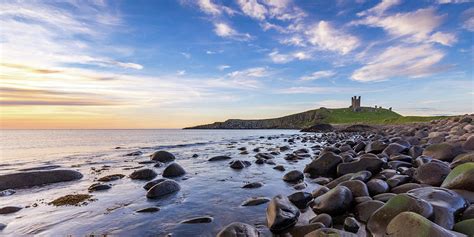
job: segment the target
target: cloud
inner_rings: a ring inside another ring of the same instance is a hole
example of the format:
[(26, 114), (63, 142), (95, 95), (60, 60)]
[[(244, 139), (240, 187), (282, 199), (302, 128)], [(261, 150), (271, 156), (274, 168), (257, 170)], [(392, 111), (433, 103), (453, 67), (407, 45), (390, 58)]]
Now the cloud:
[(216, 68), (218, 68), (218, 70), (222, 71), (231, 67), (230, 65), (220, 65)]
[(176, 74), (179, 76), (182, 76), (186, 74), (186, 71), (184, 70), (178, 70)]
[(240, 33), (227, 24), (222, 22), (218, 22), (220, 23), (214, 23), (214, 31), (216, 34), (217, 35), (224, 38), (229, 38), (237, 40), (246, 41), (251, 39), (251, 35), (247, 33)]
[(234, 78), (238, 78), (257, 77), (255, 78), (265, 77), (269, 75), (269, 71), (264, 67), (256, 67), (247, 69), (244, 70), (234, 71), (228, 74), (229, 77)]
[(352, 74), (351, 79), (356, 81), (363, 82), (384, 81), (396, 77), (403, 77), (418, 78), (433, 74), (443, 69), (435, 66), (444, 56), (443, 52), (434, 48), (428, 44), (423, 45), (415, 46), (395, 46), (387, 48), (387, 49), (367, 62), (365, 66), (357, 70)]
[(351, 35), (335, 29), (332, 25), (325, 21), (321, 21), (314, 25), (307, 30), (306, 33), (309, 43), (318, 47), (319, 49), (333, 51), (338, 53), (344, 55), (350, 52), (359, 46), (359, 41), (356, 37)]
[(219, 6), (213, 3), (212, 0), (198, 0), (197, 3), (200, 9), (204, 12), (208, 14), (214, 15), (218, 15), (222, 13), (222, 12)]
[(463, 21), (462, 27), (467, 30), (473, 32), (474, 30), (474, 7), (472, 7), (466, 10), (462, 13), (463, 18), (465, 18), (464, 23)]
[(387, 10), (393, 6), (400, 4), (401, 1), (399, 0), (382, 0), (381, 2), (374, 7), (362, 12), (361, 12), (356, 15), (360, 16), (364, 16), (370, 14), (381, 15)]
[(437, 0), (437, 3), (440, 4), (456, 4), (465, 3), (472, 2), (472, 0)]
[(190, 59), (191, 58), (191, 54), (183, 52), (179, 53), (187, 59)]
[(267, 10), (265, 6), (257, 2), (257, 0), (239, 0), (237, 1), (241, 9), (244, 13), (245, 14), (251, 17), (259, 20), (263, 20), (266, 18)]
[(107, 35), (122, 23), (120, 16), (109, 10), (110, 6), (104, 6), (88, 2), (76, 5), (72, 2), (64, 4), (68, 7), (61, 8), (58, 4), (39, 4), (33, 1), (24, 2), (20, 1), (14, 3), (0, 2), (0, 23), (3, 27), (0, 33), (2, 53), (2, 61), (15, 64), (27, 64), (31, 66), (46, 67), (63, 66), (69, 64), (82, 64), (105, 67), (115, 67), (140, 70), (144, 67), (137, 63), (115, 60), (110, 55), (121, 50), (119, 46), (113, 46), (113, 52), (97, 46), (107, 40)]
[(310, 75), (301, 77), (300, 79), (305, 81), (316, 80), (323, 78), (327, 78), (336, 75), (336, 72), (330, 70), (326, 70), (324, 71), (318, 71), (314, 72)]
[(323, 101), (318, 101), (314, 104), (319, 107), (332, 108), (342, 108), (349, 107), (349, 101), (347, 100), (321, 100)]
[(307, 60), (312, 58), (310, 54), (306, 52), (302, 51), (296, 51), (292, 53), (288, 54), (284, 54), (280, 53), (276, 50), (275, 50), (268, 54), (268, 55), (272, 61), (272, 62), (280, 64), (286, 63), (290, 62), (294, 60)]
[(349, 90), (348, 88), (330, 87), (291, 87), (289, 88), (279, 89), (275, 91), (275, 93), (280, 94), (323, 94), (341, 92), (348, 92)]
[(353, 25), (363, 24), (372, 27), (378, 27), (382, 28), (391, 35), (395, 37), (401, 37), (410, 42), (426, 42), (426, 41), (439, 43), (448, 46), (450, 46), (457, 41), (456, 36), (450, 33), (434, 32), (437, 27), (441, 24), (445, 16), (436, 14), (435, 8), (431, 7), (429, 8), (419, 9), (413, 12), (401, 13), (386, 16), (370, 15), (361, 20), (352, 22)]

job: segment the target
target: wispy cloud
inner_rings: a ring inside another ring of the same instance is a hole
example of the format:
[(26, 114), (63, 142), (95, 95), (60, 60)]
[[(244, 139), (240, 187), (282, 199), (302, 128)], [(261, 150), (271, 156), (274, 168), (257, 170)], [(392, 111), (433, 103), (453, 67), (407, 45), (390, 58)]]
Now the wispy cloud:
[(317, 79), (332, 77), (336, 75), (336, 72), (335, 72), (331, 70), (325, 70), (323, 71), (318, 71), (314, 72), (310, 75), (304, 76), (300, 78), (300, 79), (304, 81), (319, 80)]
[(246, 33), (241, 33), (232, 28), (231, 26), (226, 23), (222, 22), (216, 22), (218, 23), (214, 23), (214, 32), (219, 36), (224, 38), (228, 38), (243, 41), (247, 41), (251, 39), (252, 38), (250, 34)]
[(414, 46), (396, 46), (390, 47), (382, 52), (381, 54), (375, 56), (368, 61), (366, 65), (361, 68), (356, 70), (352, 75), (351, 79), (361, 82), (368, 82), (388, 80), (388, 79), (398, 77), (404, 77), (417, 78), (427, 76), (445, 69), (436, 66), (436, 64), (441, 61), (445, 54), (441, 51), (434, 48), (431, 45), (425, 44), (424, 45)]
[(333, 51), (344, 55), (350, 52), (359, 46), (359, 41), (357, 37), (351, 35), (336, 29), (328, 22), (324, 21), (319, 22), (311, 27), (305, 32), (308, 37), (308, 41), (313, 45), (317, 46), (319, 49)]

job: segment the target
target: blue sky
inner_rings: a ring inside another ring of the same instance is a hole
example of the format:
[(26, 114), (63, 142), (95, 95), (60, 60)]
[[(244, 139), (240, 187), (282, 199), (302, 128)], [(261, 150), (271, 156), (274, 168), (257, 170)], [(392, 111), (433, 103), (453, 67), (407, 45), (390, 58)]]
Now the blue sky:
[(351, 95), (362, 95), (362, 105), (390, 107), (403, 115), (429, 115), (474, 113), (473, 47), (474, 5), (472, 1), (456, 0), (418, 1), (396, 0), (370, 1), (366, 0), (306, 1), (274, 0), (212, 0), (96, 1), (0, 1), (1, 84), (2, 126), (14, 128), (45, 127), (96, 127), (129, 128), (181, 127), (233, 118), (267, 118), (322, 107), (349, 107)]

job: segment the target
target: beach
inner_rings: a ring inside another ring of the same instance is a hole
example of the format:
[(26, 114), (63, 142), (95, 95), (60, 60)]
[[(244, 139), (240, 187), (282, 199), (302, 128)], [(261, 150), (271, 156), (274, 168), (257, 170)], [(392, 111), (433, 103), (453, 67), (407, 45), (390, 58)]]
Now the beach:
[[(369, 220), (376, 210), (388, 204), (391, 198), (404, 198), (406, 202), (427, 198), (425, 193), (434, 193), (434, 198), (450, 196), (441, 206), (437, 200), (423, 200), (423, 209), (406, 209), (437, 223), (430, 230), (450, 233), (472, 201), (472, 171), (465, 172), (466, 177), (450, 189), (445, 179), (457, 165), (472, 164), (473, 127), (471, 117), (459, 118), (409, 125), (375, 127), (353, 126), (351, 132), (304, 133), (293, 130), (154, 130), (18, 131), (2, 136), (21, 137), (26, 133), (34, 134), (33, 138), (44, 136), (53, 137), (67, 152), (46, 155), (33, 153), (41, 151), (41, 141), (29, 148), (29, 157), (2, 161), (0, 173), (0, 187), (7, 187), (5, 177), (14, 173), (24, 178), (32, 175), (64, 171), (73, 178), (68, 181), (29, 187), (28, 183), (16, 182), (23, 187), (3, 189), (0, 199), (3, 207), (17, 207), (9, 213), (2, 215), (3, 235), (107, 235), (130, 236), (214, 236), (231, 223), (238, 222), (247, 224), (262, 236), (285, 233), (294, 236), (303, 236), (312, 231), (331, 227), (349, 234), (360, 236), (384, 233), (389, 220)], [(100, 137), (99, 133), (109, 137), (110, 141), (90, 141), (89, 137)], [(371, 213), (361, 213), (359, 205), (367, 205)], [(347, 221), (353, 221), (356, 228), (348, 232)], [(81, 200), (57, 199), (63, 197), (76, 197), (84, 194)], [(70, 137), (76, 135), (72, 140), (56, 140), (58, 136)], [(327, 215), (332, 221), (317, 220)], [(46, 140), (44, 146), (56, 146)], [(280, 208), (291, 212), (282, 215)], [(12, 154), (5, 146), (1, 151)], [(111, 139), (111, 134), (117, 134), (117, 139)], [(404, 197), (399, 194), (414, 192)], [(441, 150), (429, 151), (439, 146)]]

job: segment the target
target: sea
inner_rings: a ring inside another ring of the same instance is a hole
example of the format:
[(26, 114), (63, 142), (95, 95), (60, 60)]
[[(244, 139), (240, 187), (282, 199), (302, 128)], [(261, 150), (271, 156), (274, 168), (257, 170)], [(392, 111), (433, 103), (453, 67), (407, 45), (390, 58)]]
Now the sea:
[[(0, 206), (18, 206), (24, 208), (16, 213), (0, 216), (0, 223), (7, 225), (0, 234), (15, 236), (24, 235), (51, 236), (81, 236), (92, 235), (139, 236), (214, 236), (225, 226), (236, 221), (248, 223), (257, 227), (265, 235), (270, 235), (266, 226), (266, 203), (258, 206), (242, 206), (243, 201), (256, 197), (265, 197), (269, 199), (278, 194), (288, 195), (296, 191), (291, 184), (285, 182), (281, 179), (285, 173), (295, 169), (302, 170), (308, 161), (288, 161), (284, 159), (285, 155), (297, 149), (305, 148), (309, 150), (314, 143), (308, 144), (297, 141), (301, 133), (296, 130), (192, 130), (170, 129), (151, 129), (147, 130), (0, 130), (0, 175), (19, 172), (22, 170), (41, 167), (61, 169), (72, 169), (81, 172), (84, 176), (81, 180), (16, 190), (13, 195), (0, 197)], [(153, 152), (163, 149), (174, 154), (177, 162), (186, 170), (186, 175), (175, 179), (182, 186), (180, 191), (163, 199), (151, 200), (146, 198), (145, 181), (131, 180), (128, 175), (138, 169), (149, 168), (154, 170), (159, 174), (156, 178), (161, 178), (161, 173), (166, 166), (156, 168), (151, 164), (144, 164)], [(97, 179), (110, 174), (124, 174), (125, 178), (111, 182), (112, 188), (106, 191), (90, 193), (94, 197), (84, 205), (57, 207), (49, 204), (53, 199), (70, 194), (87, 194), (89, 186), (97, 182)], [(252, 166), (240, 170), (234, 170), (229, 167), (229, 161), (209, 162), (209, 158), (218, 155), (228, 155), (235, 159), (251, 161)], [(277, 152), (273, 164), (258, 165), (254, 162), (257, 151), (262, 152)], [(212, 217), (212, 223), (184, 224), (185, 220), (203, 216)], [(242, 186), (251, 182), (261, 182), (263, 187), (255, 189), (243, 189)], [(160, 211), (153, 213), (139, 213), (135, 211), (148, 207), (159, 207)], [(311, 192), (318, 184), (306, 182), (306, 188), (300, 191)], [(273, 169), (274, 165), (284, 165), (286, 172)], [(278, 147), (289, 145), (291, 149), (280, 153)], [(241, 154), (241, 147), (247, 148), (248, 154)], [(138, 151), (143, 153), (137, 156), (126, 155)], [(295, 143), (288, 143), (288, 139), (296, 139)]]

